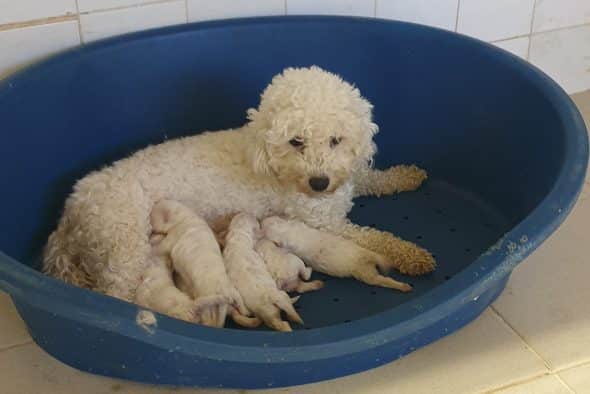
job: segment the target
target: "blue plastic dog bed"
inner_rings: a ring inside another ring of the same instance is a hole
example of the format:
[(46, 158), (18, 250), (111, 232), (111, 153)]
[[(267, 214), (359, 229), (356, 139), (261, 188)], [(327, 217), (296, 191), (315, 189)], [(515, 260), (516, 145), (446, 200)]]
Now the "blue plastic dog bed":
[[(569, 212), (583, 184), (588, 158), (587, 134), (580, 115), (566, 94), (549, 78), (520, 59), (484, 43), (449, 32), (411, 24), (380, 20), (334, 17), (273, 17), (193, 24), (128, 35), (74, 49), (21, 72), (0, 84), (0, 115), (3, 138), (0, 148), (2, 232), (0, 243), (0, 288), (10, 293), (34, 340), (52, 356), (83, 371), (151, 383), (242, 388), (276, 387), (325, 380), (372, 368), (396, 359), (463, 326), (482, 312), (501, 292), (513, 268), (554, 231)], [(381, 168), (398, 163), (416, 163), (429, 171), (431, 177), (420, 191), (377, 199), (359, 198), (351, 215), (357, 223), (375, 226), (424, 245), (435, 254), (439, 265), (435, 274), (408, 279), (416, 288), (408, 294), (367, 286), (351, 280), (327, 279), (324, 290), (302, 296), (297, 306), (307, 325), (290, 334), (261, 330), (211, 329), (159, 316), (157, 328), (149, 332), (136, 324), (137, 306), (62, 283), (39, 273), (41, 247), (55, 224), (74, 181), (90, 171), (152, 143), (206, 129), (213, 130), (243, 125), (247, 108), (257, 105), (261, 91), (284, 67), (314, 65), (331, 70), (356, 85), (375, 106), (375, 118), (381, 130), (376, 139), (379, 149), (375, 164)]]

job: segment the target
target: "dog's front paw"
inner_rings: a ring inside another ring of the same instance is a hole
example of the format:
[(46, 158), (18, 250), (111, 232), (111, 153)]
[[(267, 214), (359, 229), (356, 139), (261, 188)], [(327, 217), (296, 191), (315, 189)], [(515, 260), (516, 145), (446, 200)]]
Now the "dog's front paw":
[(403, 255), (398, 263), (397, 268), (401, 273), (414, 276), (423, 275), (434, 271), (436, 267), (436, 263), (434, 258), (431, 253), (426, 250), (415, 245), (411, 247), (405, 248)]
[(381, 179), (381, 193), (386, 195), (399, 192), (412, 191), (418, 189), (427, 178), (427, 172), (414, 165), (398, 165), (383, 171)]
[(426, 274), (433, 271), (436, 267), (436, 263), (434, 258), (430, 252), (413, 243), (394, 236), (393, 234), (372, 229), (366, 229), (364, 232), (364, 237), (360, 239), (360, 244), (365, 247), (385, 257), (387, 262), (379, 265), (381, 270), (386, 272), (392, 268), (397, 269), (401, 273), (414, 276)]

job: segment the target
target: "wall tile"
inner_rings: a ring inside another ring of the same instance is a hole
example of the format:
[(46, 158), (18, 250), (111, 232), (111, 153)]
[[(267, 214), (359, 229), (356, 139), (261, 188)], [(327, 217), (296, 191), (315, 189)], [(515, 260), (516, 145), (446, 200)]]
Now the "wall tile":
[(292, 15), (301, 14), (323, 14), (346, 15), (361, 16), (370, 17), (374, 16), (375, 6), (375, 0), (297, 0), (287, 0), (287, 13)]
[(118, 35), (129, 32), (170, 25), (179, 24), (186, 22), (186, 9), (184, 1), (177, 1), (173, 2), (169, 2), (109, 11), (108, 11), (80, 15), (83, 42), (88, 42), (103, 38), (110, 36)]
[(512, 53), (526, 60), (528, 51), (529, 41), (529, 36), (525, 37), (521, 37), (513, 39), (505, 40), (501, 41), (493, 42), (494, 45), (499, 47)]
[(380, 18), (393, 19), (429, 25), (454, 31), (456, 22), (458, 4), (458, 0), (377, 0), (376, 16)]
[(516, 37), (516, 36), (529, 34), (531, 24), (534, 0), (461, 0), (459, 9), (458, 26), (458, 32), (466, 34), (487, 41), (493, 41)]
[(125, 7), (145, 4), (157, 2), (159, 0), (78, 0), (79, 12), (85, 12), (115, 8), (121, 8)]
[(590, 0), (537, 0), (533, 30), (534, 32), (538, 32), (581, 24), (590, 23)]
[(0, 31), (0, 77), (4, 76), (21, 66), (55, 52), (68, 48), (79, 45), (80, 41), (77, 21), (62, 22), (21, 28), (3, 31)]
[(590, 25), (580, 27), (536, 34), (531, 39), (531, 46), (529, 60), (551, 76), (561, 84), (568, 93), (572, 93), (590, 89)]
[(75, 0), (0, 0), (0, 24), (6, 24), (50, 17), (59, 16), (76, 13), (76, 5)]
[(281, 15), (285, 14), (285, 0), (250, 0), (246, 1), (224, 0), (188, 0), (188, 7), (189, 21), (219, 19), (256, 16)]

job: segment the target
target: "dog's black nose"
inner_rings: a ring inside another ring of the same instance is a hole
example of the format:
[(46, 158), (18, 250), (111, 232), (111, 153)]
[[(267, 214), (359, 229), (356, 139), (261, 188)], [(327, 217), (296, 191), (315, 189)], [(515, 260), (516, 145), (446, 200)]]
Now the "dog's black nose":
[(309, 179), (309, 184), (312, 189), (313, 190), (318, 192), (323, 191), (328, 187), (330, 180), (328, 177), (323, 176), (321, 177), (313, 177)]

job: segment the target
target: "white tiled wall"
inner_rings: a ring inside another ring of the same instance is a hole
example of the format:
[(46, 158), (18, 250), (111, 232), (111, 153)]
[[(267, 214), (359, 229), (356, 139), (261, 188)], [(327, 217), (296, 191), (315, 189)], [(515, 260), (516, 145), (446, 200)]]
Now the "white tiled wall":
[(380, 18), (393, 19), (429, 25), (453, 31), (455, 30), (457, 21), (457, 11), (460, 0), (376, 0), (376, 16)]
[(129, 32), (162, 26), (179, 24), (186, 22), (186, 3), (182, 0), (152, 4), (139, 7), (117, 9), (108, 11), (103, 11), (84, 14), (80, 14), (80, 22), (82, 39), (87, 42), (111, 36)]
[(429, 25), (473, 36), (494, 44), (532, 62), (548, 73), (571, 93), (590, 89), (590, 0), (42, 0), (0, 0), (0, 78), (19, 66), (59, 50), (113, 35), (155, 27), (203, 20), (262, 15), (307, 14), (331, 14), (396, 19)]

